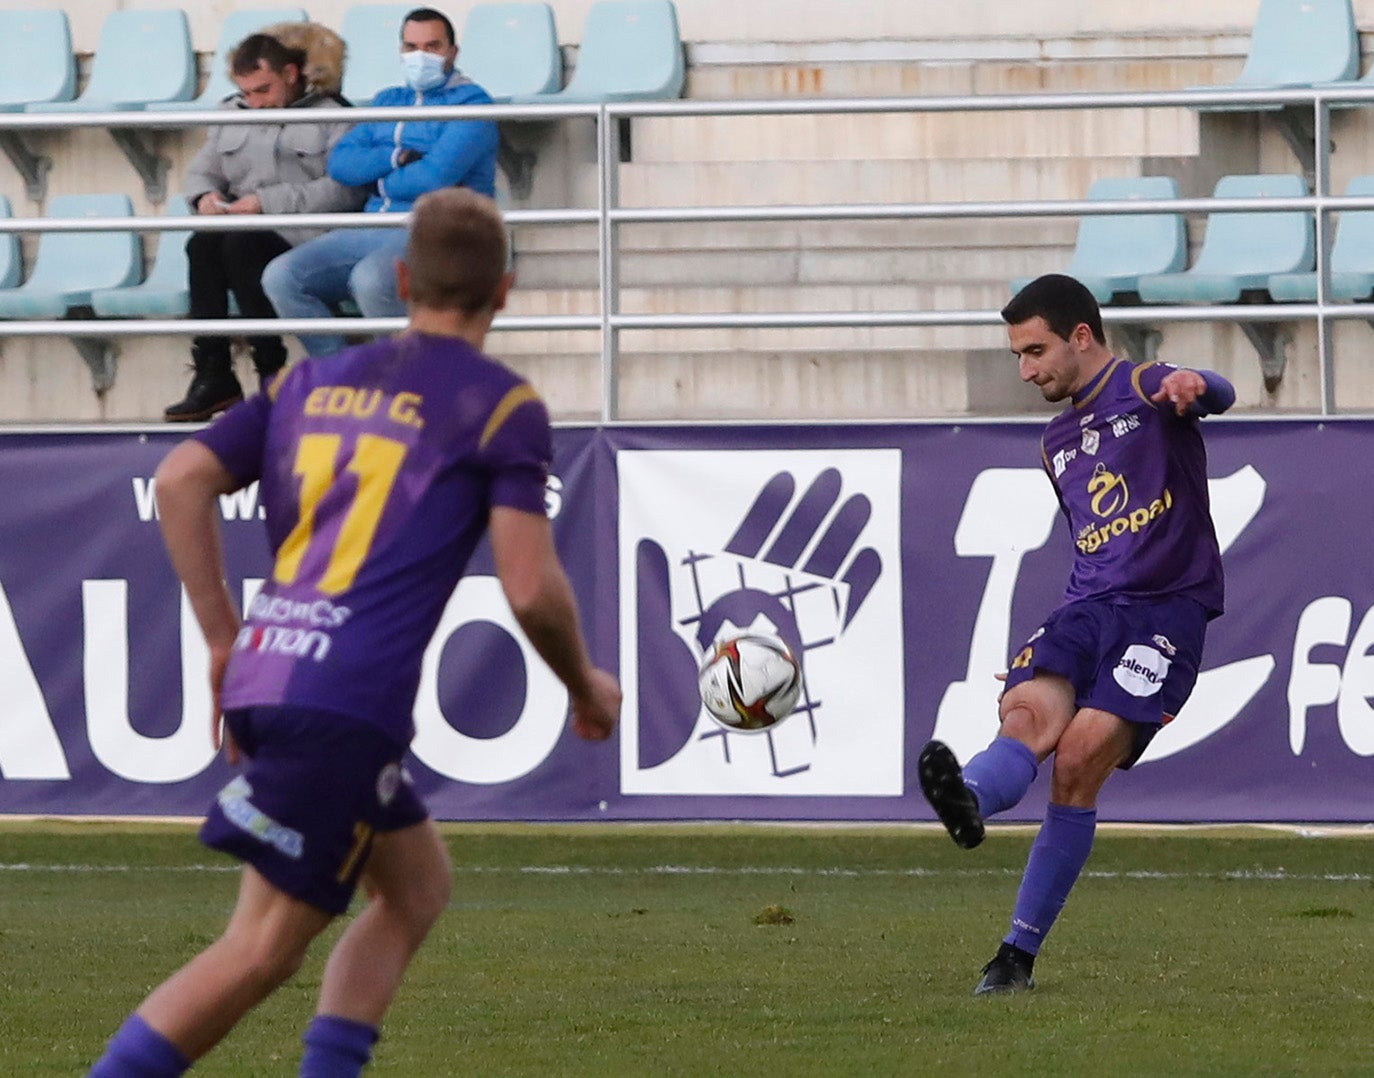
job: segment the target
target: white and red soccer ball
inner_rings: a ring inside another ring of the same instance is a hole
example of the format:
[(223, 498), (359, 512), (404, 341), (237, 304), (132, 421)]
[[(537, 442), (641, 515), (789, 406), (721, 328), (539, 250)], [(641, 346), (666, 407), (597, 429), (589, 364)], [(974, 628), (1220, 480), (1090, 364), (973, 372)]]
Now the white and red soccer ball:
[(802, 671), (800, 663), (786, 643), (776, 636), (759, 633), (748, 633), (719, 639), (709, 650), (699, 672), (699, 684), (702, 700), (713, 719), (731, 732), (764, 732), (793, 713), (802, 689)]

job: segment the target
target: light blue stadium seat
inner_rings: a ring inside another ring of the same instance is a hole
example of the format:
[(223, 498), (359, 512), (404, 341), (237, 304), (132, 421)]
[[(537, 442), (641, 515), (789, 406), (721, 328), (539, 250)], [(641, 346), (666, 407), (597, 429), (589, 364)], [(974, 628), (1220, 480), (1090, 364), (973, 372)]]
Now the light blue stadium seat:
[(186, 16), (181, 9), (112, 11), (104, 20), (86, 89), (74, 101), (52, 101), (26, 105), (26, 112), (139, 111), (154, 103), (190, 99), (196, 88), (196, 64)]
[(589, 10), (574, 72), (566, 88), (553, 94), (515, 94), (511, 100), (521, 103), (572, 103), (671, 99), (681, 97), (685, 76), (685, 66), (675, 7), (670, 0), (598, 0)]
[[(1331, 282), (1329, 297), (1338, 300), (1365, 300), (1374, 295), (1374, 210), (1353, 210), (1340, 213), (1330, 258)], [(1317, 298), (1317, 276), (1315, 272), (1277, 274), (1270, 277), (1268, 288), (1273, 299), (1280, 302), (1314, 302)], [(1348, 196), (1374, 196), (1374, 176), (1367, 175), (1353, 178), (1345, 189)]]
[[(1072, 258), (1064, 272), (1082, 282), (1102, 304), (1111, 303), (1116, 295), (1135, 293), (1141, 275), (1172, 273), (1184, 269), (1187, 257), (1186, 228), (1182, 214), (1131, 214), (1110, 216), (1087, 216), (1081, 221)], [(1108, 201), (1177, 199), (1178, 185), (1171, 177), (1127, 177), (1095, 180), (1088, 192), (1087, 199)], [(1033, 279), (1028, 277), (1012, 282), (1012, 292), (1018, 292)]]
[(366, 106), (380, 89), (402, 84), (403, 76), (400, 59), (400, 29), (403, 17), (415, 7), (411, 4), (359, 4), (345, 10), (339, 33), (346, 45), (346, 59), (341, 91), (344, 97), (354, 105)]
[(67, 14), (59, 10), (0, 10), (0, 111), (19, 111), (30, 103), (67, 101), (73, 97), (77, 83), (77, 71)]
[[(0, 288), (11, 288), (18, 284), (22, 276), (22, 258), (19, 237), (15, 232), (0, 233)], [(12, 210), (9, 198), (0, 195), (0, 218), (12, 218)]]
[[(1216, 89), (1256, 89), (1301, 86), (1352, 79), (1359, 73), (1360, 43), (1350, 0), (1261, 0), (1245, 64), (1237, 81), (1228, 85), (1189, 87), (1193, 90)], [(1280, 110), (1281, 105), (1212, 105), (1199, 107), (1204, 111), (1245, 111)]]
[(207, 83), (201, 93), (191, 100), (162, 102), (149, 106), (149, 111), (185, 111), (215, 109), (226, 98), (238, 91), (228, 72), (228, 58), (233, 49), (247, 37), (267, 27), (278, 23), (307, 21), (309, 15), (301, 8), (246, 8), (231, 11), (221, 25), (220, 37), (209, 67)]
[[(1316, 250), (1312, 214), (1298, 210), (1289, 212), (1214, 212), (1209, 215), (1204, 242), (1194, 265), (1183, 272), (1140, 277), (1137, 292), (1146, 303), (1237, 303), (1245, 291), (1266, 290), (1272, 275), (1313, 270)], [(1244, 175), (1223, 177), (1214, 188), (1215, 198), (1267, 198), (1302, 197), (1308, 193), (1304, 178), (1294, 175)]]
[(552, 8), (547, 3), (482, 3), (469, 10), (461, 35), (461, 49), (458, 62), (462, 71), (485, 89), (496, 102), (509, 101), (514, 95), (551, 93), (560, 89), (562, 78), (562, 55), (559, 47)]
[[(51, 232), (42, 234), (31, 278), (16, 287), (0, 290), (0, 319), (64, 318), (72, 308), (89, 306), (93, 290), (126, 286), (138, 280), (141, 272), (141, 257), (137, 237), (133, 231), (121, 232)], [(81, 217), (91, 218), (132, 217), (133, 209), (129, 196), (112, 194), (54, 196), (45, 216), (66, 218)]]
[[(186, 244), (191, 234), (190, 230), (162, 231), (158, 237), (156, 257), (145, 281), (125, 287), (104, 288), (93, 292), (89, 304), (97, 316), (107, 318), (175, 318), (187, 316), (190, 309)], [(164, 209), (165, 215), (171, 217), (189, 216), (192, 212), (183, 196), (177, 195), (168, 199)]]

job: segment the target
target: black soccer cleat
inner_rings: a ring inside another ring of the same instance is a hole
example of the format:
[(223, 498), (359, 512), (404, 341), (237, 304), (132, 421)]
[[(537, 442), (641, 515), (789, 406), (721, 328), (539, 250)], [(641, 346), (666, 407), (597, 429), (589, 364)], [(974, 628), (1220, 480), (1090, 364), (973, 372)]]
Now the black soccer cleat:
[(1030, 990), (1035, 987), (1032, 972), (1035, 956), (1004, 941), (993, 959), (983, 967), (983, 976), (972, 993), (976, 996), (991, 994), (1010, 994)]
[(956, 844), (965, 849), (972, 849), (981, 843), (986, 833), (976, 798), (964, 783), (961, 768), (952, 750), (941, 741), (931, 740), (922, 750), (918, 760), (918, 776), (923, 793)]

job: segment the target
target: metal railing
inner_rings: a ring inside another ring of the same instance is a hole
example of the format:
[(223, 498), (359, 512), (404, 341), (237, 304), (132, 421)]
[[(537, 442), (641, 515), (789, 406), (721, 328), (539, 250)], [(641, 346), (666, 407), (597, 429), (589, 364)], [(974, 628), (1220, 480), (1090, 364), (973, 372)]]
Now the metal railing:
[[(403, 119), (481, 119), (516, 122), (590, 118), (596, 125), (597, 206), (593, 209), (509, 210), (508, 224), (597, 225), (599, 302), (596, 315), (500, 316), (494, 330), (599, 330), (601, 337), (602, 422), (618, 421), (620, 334), (625, 330), (992, 326), (1002, 324), (996, 310), (938, 310), (677, 314), (626, 314), (621, 311), (620, 227), (628, 224), (983, 219), (1006, 217), (1076, 217), (1117, 214), (1305, 211), (1315, 214), (1318, 292), (1314, 303), (1104, 307), (1104, 322), (1125, 326), (1192, 322), (1265, 323), (1315, 320), (1322, 415), (1335, 412), (1331, 328), (1334, 321), (1374, 318), (1374, 306), (1331, 303), (1329, 256), (1332, 212), (1374, 209), (1374, 197), (1341, 197), (1330, 194), (1330, 106), (1337, 103), (1374, 105), (1374, 88), (1352, 85), (1316, 89), (1044, 94), (892, 98), (661, 102), (547, 106), (453, 106), (287, 110), (216, 110), (175, 113), (0, 114), (0, 139), (13, 140), (30, 131), (113, 126), (131, 132), (219, 125), (388, 121)], [(1301, 198), (1035, 201), (629, 208), (620, 205), (618, 124), (637, 117), (663, 117), (998, 112), (1179, 107), (1266, 111), (1277, 108), (1289, 117), (1311, 115), (1310, 195)], [(401, 319), (165, 320), (77, 320), (0, 321), (0, 337), (66, 336), (76, 339), (148, 335), (238, 335), (323, 332), (378, 333), (400, 329)], [(0, 218), (0, 232), (231, 230), (239, 229), (393, 227), (405, 220), (403, 214), (329, 214), (107, 218)]]

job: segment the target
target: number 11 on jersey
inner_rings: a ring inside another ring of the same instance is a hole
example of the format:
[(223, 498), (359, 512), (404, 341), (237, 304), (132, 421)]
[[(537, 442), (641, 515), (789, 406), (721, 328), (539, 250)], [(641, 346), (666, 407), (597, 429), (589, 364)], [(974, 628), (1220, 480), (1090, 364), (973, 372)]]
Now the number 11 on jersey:
[[(407, 446), (402, 442), (372, 434), (361, 434), (344, 470), (356, 476), (356, 489), (323, 572), (315, 586), (322, 594), (337, 595), (350, 587), (370, 551), (384, 508), (407, 453)], [(299, 442), (292, 473), (301, 478), (298, 519), (278, 551), (274, 572), (274, 581), (285, 586), (295, 583), (315, 535), (317, 508), (338, 477), (336, 471), (343, 440), (338, 434), (305, 434)]]

